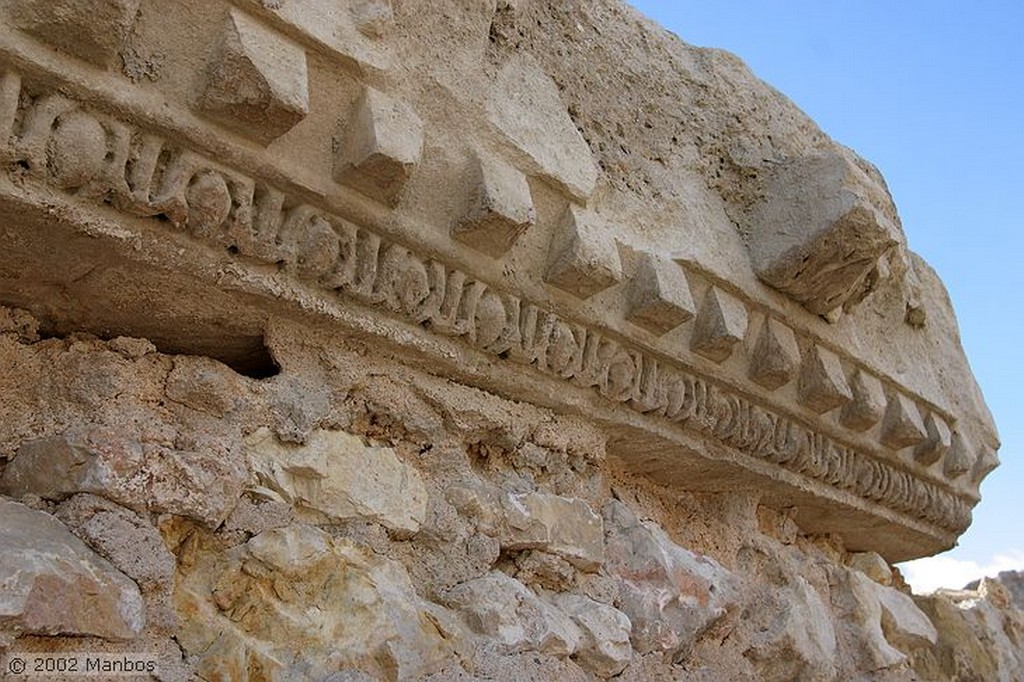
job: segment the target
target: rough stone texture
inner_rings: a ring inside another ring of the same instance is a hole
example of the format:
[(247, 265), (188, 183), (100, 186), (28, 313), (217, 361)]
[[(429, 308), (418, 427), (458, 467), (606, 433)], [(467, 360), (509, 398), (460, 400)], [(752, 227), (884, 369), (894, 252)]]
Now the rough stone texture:
[(360, 438), (341, 432), (317, 431), (311, 434), (303, 447), (281, 444), (269, 429), (261, 429), (247, 439), (251, 466), (256, 483), (283, 496), (283, 500), (299, 508), (321, 513), (326, 519), (337, 520), (359, 517), (370, 519), (396, 531), (415, 533), (426, 517), (427, 492), (418, 472), (398, 459), (390, 448), (367, 446)]
[(673, 543), (662, 530), (655, 526), (642, 524), (624, 504), (612, 501), (604, 511), (608, 535), (608, 558), (611, 571), (619, 580), (619, 594), (615, 604), (632, 622), (631, 640), (639, 652), (665, 651), (675, 658), (685, 658), (697, 637), (736, 606), (736, 580), (730, 573), (710, 558), (697, 555)]
[(964, 357), (946, 292), (929, 266), (908, 250), (882, 177), (726, 53), (687, 46), (615, 0), (459, 2), (180, 0), (14, 2), (0, 2), (4, 48), (0, 57), (0, 485), (5, 561), (33, 565), (13, 592), (0, 653), (155, 652), (161, 680), (791, 680), (1016, 680), (1024, 678), (1020, 615), (998, 583), (912, 599), (889, 565), (949, 548), (968, 527), (982, 479), (998, 464), (998, 436)]
[(31, 0), (19, 3), (12, 15), (13, 21), (25, 30), (65, 52), (103, 67), (115, 66), (119, 58), (119, 52), (125, 45), (140, 5), (140, 0)]
[(108, 562), (90, 550), (53, 517), (0, 497), (0, 544), (3, 548), (0, 557), (0, 646), (8, 646), (13, 638), (24, 635), (49, 635), (92, 636), (115, 640), (132, 639), (142, 632), (145, 621), (144, 606), (137, 586)]
[(780, 165), (764, 181), (766, 199), (753, 211), (754, 219), (761, 226), (748, 243), (756, 274), (769, 285), (786, 293), (815, 313), (822, 314), (857, 301), (867, 278), (876, 271), (877, 264), (899, 241), (900, 227), (884, 187), (879, 185), (849, 152), (838, 151), (830, 154), (795, 159)]

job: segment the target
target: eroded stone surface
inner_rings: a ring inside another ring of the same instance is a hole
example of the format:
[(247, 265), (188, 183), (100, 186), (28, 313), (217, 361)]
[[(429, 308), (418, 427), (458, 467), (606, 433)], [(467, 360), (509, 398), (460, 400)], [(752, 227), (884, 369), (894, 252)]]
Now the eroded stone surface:
[(15, 23), (30, 33), (65, 52), (103, 67), (110, 67), (117, 63), (120, 51), (124, 46), (140, 5), (140, 0), (33, 0), (18, 3), (13, 13)]
[(591, 194), (597, 181), (598, 173), (589, 149), (567, 113), (556, 85), (532, 56), (518, 55), (513, 57), (501, 68), (491, 88), (486, 105), (488, 117), (527, 157), (537, 173), (542, 174), (578, 200), (585, 201)]
[(822, 314), (856, 301), (865, 289), (865, 282), (877, 266), (878, 261), (897, 245), (900, 236), (898, 219), (883, 208), (891, 205), (883, 187), (879, 187), (848, 153), (837, 152), (821, 156), (794, 159), (778, 167), (767, 182), (766, 200), (756, 211), (756, 222), (761, 226), (749, 244), (754, 268), (760, 278), (806, 306), (811, 312)]
[(89, 549), (52, 516), (6, 499), (0, 499), (0, 582), (0, 645), (8, 645), (13, 638), (24, 634), (90, 636), (119, 640), (131, 639), (141, 633), (145, 623), (144, 606), (137, 586), (131, 580)]
[(632, 625), (631, 639), (635, 648), (642, 653), (665, 651), (673, 657), (685, 658), (695, 639), (736, 605), (736, 579), (713, 559), (695, 554), (673, 543), (663, 531), (655, 526), (641, 523), (625, 505), (619, 502), (612, 502), (604, 510), (609, 568), (618, 581), (617, 607), (628, 617)]
[(259, 484), (277, 492), (287, 502), (337, 520), (358, 517), (366, 517), (397, 531), (413, 533), (420, 529), (426, 514), (427, 492), (417, 471), (397, 458), (392, 449), (367, 445), (359, 438), (342, 432), (318, 431), (312, 433), (305, 445), (295, 446), (280, 443), (268, 429), (253, 434), (248, 440), (251, 467)]

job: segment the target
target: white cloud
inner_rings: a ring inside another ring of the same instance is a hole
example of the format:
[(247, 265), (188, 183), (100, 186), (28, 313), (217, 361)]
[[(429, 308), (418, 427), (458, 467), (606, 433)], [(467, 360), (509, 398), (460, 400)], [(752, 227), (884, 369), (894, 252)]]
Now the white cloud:
[(989, 562), (983, 564), (973, 561), (962, 560), (949, 555), (941, 555), (919, 559), (904, 563), (898, 566), (906, 581), (917, 594), (932, 592), (941, 587), (956, 589), (960, 589), (970, 582), (985, 577), (995, 577), (999, 572), (1011, 570), (1024, 570), (1024, 550), (1015, 549), (995, 555)]

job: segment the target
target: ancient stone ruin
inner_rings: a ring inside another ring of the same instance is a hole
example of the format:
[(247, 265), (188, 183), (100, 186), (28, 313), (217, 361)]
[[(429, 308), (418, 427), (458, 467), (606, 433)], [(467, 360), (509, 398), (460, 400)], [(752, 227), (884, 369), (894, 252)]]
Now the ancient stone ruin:
[(998, 435), (962, 351), (950, 303), (935, 273), (908, 249), (893, 202), (877, 169), (830, 138), (730, 54), (687, 46), (616, 0), (437, 0), (3, 0), (0, 4), (0, 245), (0, 355), (0, 654), (8, 675), (13, 661), (147, 660), (157, 680), (872, 680), (1024, 680), (1024, 617), (998, 582), (914, 599), (891, 564), (949, 549), (969, 525), (980, 482), (997, 464)]

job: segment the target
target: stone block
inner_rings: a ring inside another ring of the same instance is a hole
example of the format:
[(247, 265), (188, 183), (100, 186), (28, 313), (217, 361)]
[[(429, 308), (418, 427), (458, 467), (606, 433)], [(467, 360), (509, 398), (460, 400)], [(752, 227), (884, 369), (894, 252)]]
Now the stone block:
[(814, 587), (803, 576), (796, 576), (794, 580), (775, 590), (765, 603), (758, 601), (752, 610), (753, 618), (763, 617), (767, 626), (758, 629), (751, 638), (749, 647), (743, 655), (753, 663), (761, 678), (767, 680), (811, 680), (824, 682), (836, 679), (838, 641), (831, 611)]
[(138, 11), (140, 0), (31, 0), (12, 4), (12, 19), (15, 25), (64, 52), (105, 68), (118, 67), (120, 50), (124, 47)]
[(911, 399), (899, 392), (894, 392), (888, 396), (888, 402), (882, 424), (881, 442), (887, 447), (897, 450), (922, 443), (928, 436), (917, 405)]
[(886, 403), (886, 399), (884, 389), (879, 379), (862, 370), (857, 370), (849, 382), (852, 398), (842, 409), (840, 413), (840, 422), (846, 427), (856, 431), (865, 431), (879, 422), (884, 414)]
[(815, 314), (826, 314), (864, 295), (865, 283), (881, 257), (901, 241), (900, 227), (886, 189), (846, 153), (838, 151), (819, 156), (799, 157), (778, 166), (767, 182), (762, 203), (754, 209), (753, 222), (759, 228), (752, 231), (748, 246), (756, 275), (765, 283), (785, 293)]
[(541, 493), (509, 494), (505, 499), (504, 531), (501, 539), (502, 547), (510, 549), (540, 549), (561, 556), (580, 569), (591, 571), (598, 569), (604, 561), (604, 531), (602, 519), (582, 500)]
[(643, 252), (640, 256), (636, 272), (629, 285), (627, 320), (655, 334), (662, 335), (694, 317), (696, 310), (689, 284), (681, 267), (673, 261)]
[(203, 114), (231, 128), (240, 130), (247, 136), (263, 144), (267, 144), (286, 133), (306, 117), (309, 111), (308, 75), (305, 51), (286, 37), (267, 27), (259, 21), (236, 9), (231, 9), (221, 31), (210, 62), (199, 86), (195, 106)]
[(476, 250), (495, 258), (503, 256), (521, 235), (535, 223), (536, 215), (529, 185), (524, 175), (514, 168), (497, 159), (477, 155), (472, 161), (468, 180), (469, 188), (469, 198), (466, 209), (453, 225), (452, 237)]
[(277, 493), (286, 501), (334, 520), (360, 518), (376, 522), (392, 530), (409, 534), (417, 532), (426, 518), (427, 490), (416, 469), (400, 460), (391, 448), (367, 445), (358, 437), (338, 431), (314, 430), (303, 445), (283, 444), (266, 428), (257, 431), (246, 440), (255, 483)]
[(554, 597), (554, 603), (573, 620), (580, 632), (580, 639), (575, 658), (581, 667), (603, 678), (613, 677), (622, 672), (632, 659), (633, 651), (630, 641), (631, 623), (628, 617), (619, 610), (586, 597), (570, 594), (559, 594)]
[(90, 636), (113, 640), (130, 640), (141, 633), (145, 624), (144, 604), (137, 585), (85, 545), (52, 516), (9, 500), (0, 499), (0, 586), (0, 647), (7, 647), (13, 638), (26, 634), (47, 635)]
[(743, 340), (748, 324), (748, 315), (746, 307), (743, 302), (716, 287), (711, 287), (705, 296), (695, 322), (690, 344), (691, 349), (696, 353), (717, 363), (724, 362), (732, 353), (735, 346)]
[(805, 351), (801, 367), (798, 384), (798, 399), (800, 403), (815, 412), (821, 414), (846, 404), (854, 397), (848, 384), (839, 359), (835, 353), (820, 346), (814, 345)]
[(334, 180), (357, 190), (376, 200), (389, 205), (397, 204), (408, 180), (421, 157), (424, 140), (422, 122), (410, 106), (372, 88), (367, 88), (358, 102), (350, 119), (344, 124), (339, 147), (334, 163)]
[(790, 327), (771, 317), (766, 317), (759, 334), (751, 357), (748, 375), (754, 382), (770, 390), (774, 390), (790, 382), (794, 376), (800, 363), (800, 352), (794, 332)]
[(859, 571), (881, 585), (888, 586), (892, 584), (893, 577), (892, 570), (884, 559), (880, 555), (875, 552), (859, 552), (851, 555), (849, 562), (849, 566), (853, 569)]
[(491, 88), (486, 105), (487, 117), (526, 157), (531, 166), (530, 172), (542, 175), (577, 201), (585, 203), (593, 192), (598, 178), (598, 171), (588, 146), (569, 115), (557, 86), (532, 57), (526, 54), (516, 54), (501, 68)]
[(695, 554), (675, 544), (660, 527), (650, 522), (640, 522), (624, 503), (614, 501), (604, 507), (607, 567), (610, 574), (619, 580), (619, 592), (615, 604), (629, 619), (632, 625), (631, 640), (635, 649), (642, 655), (654, 651), (665, 652), (676, 661), (685, 657), (698, 637), (738, 605), (739, 583), (734, 575), (710, 558)]
[(544, 280), (549, 284), (565, 291), (581, 299), (585, 299), (620, 282), (623, 276), (619, 254), (610, 228), (596, 214), (571, 205), (564, 216), (552, 242), (552, 256)]
[(244, 465), (235, 446), (212, 439), (202, 439), (192, 450), (172, 450), (165, 445), (137, 442), (131, 433), (97, 428), (86, 431), (25, 441), (0, 478), (0, 492), (13, 496), (32, 494), (46, 499), (59, 501), (79, 492), (92, 493), (138, 511), (170, 512), (195, 519), (215, 528), (225, 519), (240, 497), (245, 479)]
[(580, 631), (568, 616), (540, 599), (520, 582), (499, 571), (493, 571), (484, 576), (461, 583), (447, 592), (446, 602), (449, 607), (460, 612), (473, 632), (495, 639), (505, 653), (535, 651), (556, 656), (568, 656), (576, 651), (580, 641)]

